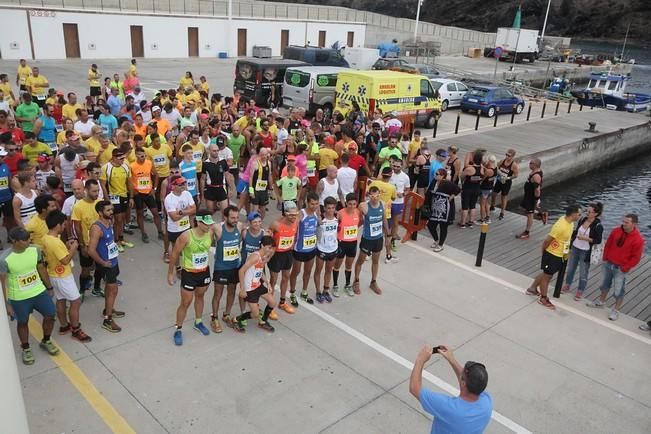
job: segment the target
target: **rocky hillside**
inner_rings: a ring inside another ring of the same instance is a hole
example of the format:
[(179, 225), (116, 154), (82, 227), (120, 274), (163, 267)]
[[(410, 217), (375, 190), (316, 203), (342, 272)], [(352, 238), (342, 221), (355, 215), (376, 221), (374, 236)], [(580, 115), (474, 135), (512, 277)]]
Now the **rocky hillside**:
[[(642, 42), (651, 42), (651, 33), (649, 29), (651, 22), (651, 0), (553, 0), (548, 21), (547, 33), (551, 35), (578, 37), (592, 39), (623, 39), (629, 22), (631, 26), (629, 38)], [(511, 26), (518, 4), (522, 4), (522, 28), (541, 29), (548, 0), (504, 0), (496, 1), (474, 0), (424, 0), (421, 12), (421, 20), (439, 24), (450, 25), (477, 30), (494, 32), (498, 26)], [(352, 7), (398, 17), (414, 18), (416, 13), (417, 0), (357, 0), (353, 3), (349, 0), (281, 0), (288, 2)]]

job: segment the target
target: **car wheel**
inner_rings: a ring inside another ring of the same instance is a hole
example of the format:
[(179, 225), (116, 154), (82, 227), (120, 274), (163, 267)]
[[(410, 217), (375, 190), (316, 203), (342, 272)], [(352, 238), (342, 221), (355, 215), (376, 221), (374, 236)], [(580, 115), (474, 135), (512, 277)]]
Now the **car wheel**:
[(441, 111), (445, 111), (447, 110), (449, 105), (449, 101), (446, 99), (442, 101), (441, 106)]
[(524, 105), (522, 104), (517, 104), (516, 107), (516, 114), (521, 114), (524, 109)]
[(424, 127), (427, 129), (432, 129), (434, 128), (436, 112), (432, 112), (432, 113), (427, 119), (424, 124)]
[(496, 110), (495, 107), (492, 106), (488, 108), (487, 112), (487, 116), (490, 118), (492, 118), (495, 114)]

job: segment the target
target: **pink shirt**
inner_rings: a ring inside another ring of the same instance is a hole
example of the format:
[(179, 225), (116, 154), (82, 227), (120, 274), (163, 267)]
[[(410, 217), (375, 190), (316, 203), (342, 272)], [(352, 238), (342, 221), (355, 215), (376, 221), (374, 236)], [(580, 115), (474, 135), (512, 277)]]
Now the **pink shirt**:
[(248, 183), (250, 179), (250, 175), (253, 165), (257, 160), (257, 156), (251, 156), (244, 170), (240, 175), (240, 179)]

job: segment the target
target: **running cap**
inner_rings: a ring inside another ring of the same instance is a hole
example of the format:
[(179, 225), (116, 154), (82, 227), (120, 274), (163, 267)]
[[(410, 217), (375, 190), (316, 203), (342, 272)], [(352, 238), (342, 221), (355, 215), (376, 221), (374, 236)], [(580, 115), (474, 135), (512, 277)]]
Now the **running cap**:
[(447, 155), (449, 155), (447, 151), (443, 149), (439, 149), (436, 151), (436, 155), (444, 158), (449, 156)]
[(152, 112), (159, 111), (161, 111), (161, 108), (158, 106), (153, 106), (151, 109)]
[(329, 135), (325, 137), (324, 142), (325, 144), (330, 145), (334, 145), (335, 143), (335, 137), (331, 135)]
[(293, 210), (298, 210), (297, 205), (295, 202), (291, 201), (284, 201), (283, 203), (283, 207), (284, 211)]
[(287, 161), (296, 161), (296, 156), (294, 155), (289, 155), (285, 158), (287, 158)]
[(40, 162), (45, 162), (50, 160), (50, 156), (49, 155), (45, 153), (42, 153), (37, 156), (37, 161)]
[(279, 113), (278, 109), (275, 108), (271, 110), (271, 113), (274, 114), (280, 114), (280, 111)]
[(14, 227), (9, 231), (8, 236), (10, 240), (15, 241), (26, 241), (30, 240), (30, 236), (29, 232), (25, 229), (21, 227)]
[(186, 180), (184, 177), (180, 176), (173, 176), (170, 181), (173, 186), (181, 186), (186, 184)]
[(223, 147), (225, 145), (226, 141), (225, 137), (221, 134), (217, 136), (215, 140), (215, 144), (219, 147)]
[(208, 114), (204, 113), (203, 113), (199, 115), (199, 118), (202, 119), (207, 119), (209, 118)]
[(215, 224), (215, 223), (211, 215), (209, 214), (205, 214), (207, 215), (196, 215), (196, 217), (195, 217), (197, 221), (203, 223), (207, 225), (211, 225)]
[(188, 127), (194, 128), (195, 125), (190, 121), (184, 118), (180, 121), (180, 125), (181, 129)]
[(252, 211), (248, 213), (247, 219), (249, 222), (254, 220), (257, 218), (262, 218), (261, 214), (256, 211)]
[(4, 157), (8, 155), (8, 153), (5, 149), (1, 148), (0, 149), (0, 157)]

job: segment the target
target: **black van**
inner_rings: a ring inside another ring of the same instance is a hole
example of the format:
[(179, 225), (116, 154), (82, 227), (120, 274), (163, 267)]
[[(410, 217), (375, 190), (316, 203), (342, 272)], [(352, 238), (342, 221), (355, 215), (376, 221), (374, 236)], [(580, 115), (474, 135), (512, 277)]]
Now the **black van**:
[(306, 62), (286, 59), (258, 58), (244, 58), (237, 61), (235, 69), (235, 76), (233, 88), (240, 91), (242, 96), (247, 99), (254, 99), (259, 106), (278, 106), (281, 100), (282, 85), (284, 78), (286, 69), (290, 67), (307, 66)]
[(283, 49), (283, 58), (296, 60), (304, 62), (314, 66), (324, 66), (349, 67), (349, 63), (345, 60), (338, 50), (330, 48), (290, 46)]

